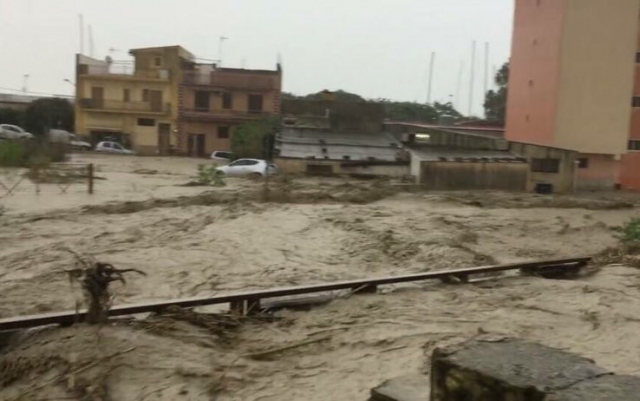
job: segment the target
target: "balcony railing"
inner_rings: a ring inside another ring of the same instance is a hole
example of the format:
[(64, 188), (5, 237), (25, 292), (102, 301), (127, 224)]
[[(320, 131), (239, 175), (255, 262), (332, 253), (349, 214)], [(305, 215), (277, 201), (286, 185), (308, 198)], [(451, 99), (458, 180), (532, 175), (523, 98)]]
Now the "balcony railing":
[(80, 100), (80, 106), (84, 109), (117, 112), (146, 113), (168, 113), (171, 107), (170, 103), (135, 102), (131, 101), (127, 102), (118, 100), (84, 98)]
[(202, 108), (189, 108), (180, 110), (180, 116), (187, 119), (193, 119), (206, 121), (225, 120), (238, 121), (259, 119), (273, 114), (273, 113), (262, 111), (246, 111), (224, 110), (210, 110)]
[(189, 85), (198, 85), (215, 87), (225, 89), (242, 89), (258, 91), (268, 91), (277, 89), (277, 78), (270, 76), (262, 76), (238, 74), (214, 71), (212, 72), (188, 71), (184, 73), (182, 83)]
[(169, 80), (170, 76), (170, 70), (157, 69), (141, 70), (142, 69), (135, 70), (134, 65), (124, 65), (97, 66), (93, 65), (80, 65), (79, 73), (82, 75), (97, 75), (122, 76), (134, 78), (148, 79)]

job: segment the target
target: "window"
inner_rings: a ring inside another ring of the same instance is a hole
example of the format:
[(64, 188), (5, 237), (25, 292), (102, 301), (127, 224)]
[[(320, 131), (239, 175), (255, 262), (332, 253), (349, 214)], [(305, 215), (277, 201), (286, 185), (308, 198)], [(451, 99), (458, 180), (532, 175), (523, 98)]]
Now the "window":
[(629, 140), (628, 143), (628, 150), (639, 151), (640, 151), (640, 140)]
[(262, 112), (263, 108), (263, 99), (262, 95), (249, 95), (248, 100), (248, 109), (250, 113), (257, 113)]
[(632, 107), (636, 108), (639, 107), (640, 107), (640, 97), (636, 96), (637, 97), (633, 97), (632, 102)]
[(229, 127), (227, 126), (219, 126), (217, 130), (217, 137), (222, 139), (226, 139), (229, 138)]
[(154, 66), (157, 67), (161, 67), (162, 65), (162, 57), (155, 57), (154, 60)]
[(226, 159), (230, 160), (233, 159), (233, 153), (229, 152), (221, 151), (215, 151), (214, 153), (213, 151), (212, 157)]
[(155, 126), (155, 121), (154, 119), (144, 118), (138, 118), (137, 121), (137, 125), (140, 126)]
[(232, 94), (226, 92), (222, 94), (222, 105), (223, 109), (232, 109)]
[(210, 94), (206, 91), (196, 91), (194, 96), (195, 96), (194, 100), (195, 108), (196, 110), (201, 111), (208, 111), (209, 109)]
[(640, 63), (640, 52), (639, 52), (637, 53), (636, 54), (636, 63)]
[(104, 142), (102, 146), (105, 148), (112, 148), (112, 143), (110, 142)]
[(539, 158), (535, 158), (531, 160), (531, 172), (554, 173), (558, 173), (559, 171), (560, 159), (553, 159), (549, 158), (543, 159)]
[(584, 169), (588, 168), (589, 163), (589, 159), (587, 158), (579, 158), (578, 161), (578, 167), (582, 169)]
[(142, 94), (142, 101), (149, 101), (149, 90), (147, 89), (143, 89)]
[(256, 165), (259, 163), (259, 162), (255, 160), (245, 160), (245, 164), (243, 164), (249, 166)]
[(123, 92), (123, 98), (124, 102), (129, 102), (130, 100), (130, 89), (124, 89)]
[(120, 144), (116, 143), (113, 143), (113, 148), (119, 150), (123, 150), (123, 148)]

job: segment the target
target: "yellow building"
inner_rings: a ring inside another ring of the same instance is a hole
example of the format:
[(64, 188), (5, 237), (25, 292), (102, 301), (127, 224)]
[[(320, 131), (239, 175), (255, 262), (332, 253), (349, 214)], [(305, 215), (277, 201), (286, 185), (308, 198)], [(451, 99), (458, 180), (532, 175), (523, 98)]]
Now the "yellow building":
[(177, 145), (178, 91), (179, 84), (182, 80), (182, 66), (188, 62), (193, 63), (195, 56), (179, 46), (135, 49), (130, 51), (135, 60), (133, 65), (95, 59), (82, 55), (76, 56), (76, 86), (75, 121), (77, 134), (89, 137), (93, 145), (103, 140), (116, 140), (140, 154), (168, 154), (171, 148)]

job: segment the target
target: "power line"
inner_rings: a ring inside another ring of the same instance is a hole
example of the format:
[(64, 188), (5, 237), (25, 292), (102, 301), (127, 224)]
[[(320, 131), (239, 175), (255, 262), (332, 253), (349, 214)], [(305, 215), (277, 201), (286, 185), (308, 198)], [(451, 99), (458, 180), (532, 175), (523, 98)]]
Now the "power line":
[(5, 87), (0, 87), (0, 91), (1, 90), (16, 92), (18, 92), (14, 94), (41, 95), (53, 97), (72, 98), (75, 96), (43, 92), (37, 92), (27, 91), (25, 92), (20, 89), (9, 88)]

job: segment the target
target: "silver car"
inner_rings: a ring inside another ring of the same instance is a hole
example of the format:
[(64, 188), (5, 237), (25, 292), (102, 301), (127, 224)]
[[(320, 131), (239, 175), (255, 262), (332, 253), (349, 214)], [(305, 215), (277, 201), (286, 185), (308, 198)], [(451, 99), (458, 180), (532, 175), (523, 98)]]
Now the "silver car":
[(0, 139), (30, 139), (34, 137), (31, 133), (26, 132), (25, 130), (18, 126), (7, 124), (0, 124)]
[(120, 143), (108, 141), (104, 141), (97, 144), (95, 150), (97, 152), (101, 152), (119, 154), (132, 155), (135, 153), (131, 150), (124, 148)]
[(216, 171), (228, 176), (244, 176), (263, 177), (267, 175), (271, 175), (277, 172), (277, 168), (274, 164), (264, 160), (256, 159), (239, 159), (225, 166), (218, 167)]

